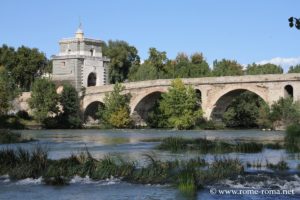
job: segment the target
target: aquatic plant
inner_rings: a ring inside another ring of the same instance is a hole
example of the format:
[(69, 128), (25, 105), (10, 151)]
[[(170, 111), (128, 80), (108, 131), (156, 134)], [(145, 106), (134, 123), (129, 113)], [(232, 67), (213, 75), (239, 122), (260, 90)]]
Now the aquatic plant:
[(275, 143), (270, 143), (264, 144), (264, 148), (273, 149), (283, 149), (284, 147), (284, 146), (277, 142)]
[(237, 174), (242, 173), (243, 169), (240, 163), (237, 159), (223, 158), (218, 158), (209, 166), (202, 157), (185, 160), (162, 161), (155, 158), (155, 156), (148, 154), (145, 155), (147, 161), (145, 166), (137, 166), (136, 162), (126, 160), (117, 155), (107, 155), (99, 160), (95, 159), (87, 150), (82, 152), (77, 155), (72, 154), (70, 157), (57, 160), (48, 159), (47, 149), (41, 146), (38, 146), (31, 150), (19, 148), (15, 150), (7, 149), (0, 150), (0, 170), (1, 174), (8, 174), (11, 179), (37, 178), (42, 177), (43, 182), (48, 185), (67, 185), (73, 176), (79, 176), (84, 177), (88, 176), (94, 180), (101, 180), (113, 177), (118, 178), (131, 183), (146, 184), (169, 184), (175, 186), (182, 192), (189, 195), (194, 195), (199, 188), (208, 183), (215, 182), (222, 179), (229, 178)]
[(166, 137), (168, 138), (164, 138), (161, 143), (157, 148), (160, 149), (165, 150), (169, 150), (173, 152), (177, 152), (177, 151), (186, 149), (188, 140), (181, 137)]
[(179, 172), (177, 176), (177, 186), (179, 190), (185, 194), (192, 195), (194, 195), (196, 192), (198, 187), (196, 179), (196, 173), (194, 169), (192, 168), (186, 168), (180, 171)]
[(258, 143), (253, 142), (250, 142), (246, 143), (238, 143), (234, 146), (234, 150), (235, 152), (248, 153), (252, 153), (261, 152), (263, 148), (263, 145)]
[(0, 174), (3, 175), (7, 169), (11, 169), (12, 167), (16, 166), (17, 162), (18, 162), (18, 158), (14, 150), (12, 149), (5, 148), (0, 151), (0, 164), (1, 162), (0, 169)]
[(230, 143), (218, 140), (209, 140), (205, 138), (193, 138), (189, 139), (180, 137), (168, 137), (163, 139), (162, 139), (160, 144), (157, 147), (158, 149), (163, 150), (168, 150), (172, 152), (184, 151), (191, 150), (195, 150), (199, 151), (203, 153), (224, 153), (231, 152), (252, 153), (261, 152), (263, 148), (263, 145), (258, 143), (252, 142), (244, 142)]
[(300, 152), (300, 124), (293, 124), (289, 126), (288, 126), (286, 131), (285, 142), (285, 146), (288, 151), (295, 152)]
[(261, 160), (257, 160), (250, 163), (251, 162), (248, 162), (246, 164), (247, 167), (257, 168), (258, 169), (263, 167), (262, 162)]
[(283, 160), (280, 161), (276, 164), (269, 163), (268, 160), (266, 166), (266, 167), (273, 170), (280, 171), (288, 170), (289, 168), (287, 162)]
[(23, 138), (20, 133), (16, 133), (9, 130), (6, 130), (0, 129), (0, 144), (4, 144), (17, 143), (22, 143), (34, 141), (32, 138), (28, 139)]
[(214, 178), (216, 180), (221, 180), (227, 178), (233, 177), (238, 175), (244, 172), (244, 168), (240, 160), (236, 158), (232, 158), (223, 156), (224, 157), (215, 157), (214, 160), (210, 166), (211, 179), (212, 178)]

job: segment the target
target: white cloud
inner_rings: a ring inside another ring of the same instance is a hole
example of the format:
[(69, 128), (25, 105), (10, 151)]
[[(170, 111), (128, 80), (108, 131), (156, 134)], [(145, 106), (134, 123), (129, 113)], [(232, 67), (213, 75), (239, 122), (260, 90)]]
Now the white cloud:
[(281, 57), (277, 57), (273, 58), (269, 60), (264, 60), (257, 62), (254, 63), (259, 64), (263, 64), (270, 63), (274, 64), (279, 65), (282, 67), (283, 67), (284, 71), (287, 72), (290, 66), (294, 66), (295, 65), (300, 64), (300, 57), (283, 58)]

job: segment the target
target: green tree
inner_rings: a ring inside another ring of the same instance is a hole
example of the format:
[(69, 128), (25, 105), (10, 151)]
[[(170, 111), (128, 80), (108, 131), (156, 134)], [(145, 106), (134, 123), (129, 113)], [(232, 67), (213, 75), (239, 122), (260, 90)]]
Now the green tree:
[(0, 66), (4, 66), (7, 69), (11, 69), (15, 66), (16, 60), (16, 52), (14, 48), (13, 47), (9, 47), (5, 44), (3, 44), (1, 48), (0, 46)]
[(266, 104), (262, 104), (259, 108), (258, 113), (258, 117), (256, 121), (257, 125), (261, 128), (272, 128), (272, 121), (270, 119), (270, 107)]
[(243, 75), (243, 67), (236, 61), (229, 60), (223, 59), (220, 61), (216, 60), (213, 62), (213, 66), (212, 75), (215, 76), (236, 76)]
[(166, 68), (170, 65), (169, 61), (166, 56), (166, 52), (162, 52), (158, 51), (154, 48), (150, 48), (149, 51), (149, 56), (147, 60), (142, 64), (140, 65), (134, 65), (130, 70), (128, 77), (130, 81), (134, 81), (151, 80), (159, 78), (168, 78), (172, 77), (167, 74), (167, 70)]
[(40, 76), (44, 73), (46, 68), (48, 65), (48, 61), (45, 55), (36, 48), (30, 48), (23, 46), (19, 47), (16, 51), (12, 48), (4, 45), (0, 49), (0, 65), (5, 66), (7, 70), (11, 73), (11, 75), (14, 79), (15, 82), (22, 90), (29, 91), (32, 84), (35, 78)]
[(178, 129), (187, 129), (191, 128), (196, 125), (197, 120), (201, 118), (203, 113), (201, 109), (198, 104), (195, 90), (190, 86), (185, 86), (183, 82), (179, 79), (174, 79), (171, 84), (171, 87), (169, 88), (167, 93), (162, 94), (162, 98), (159, 105), (159, 109), (160, 109), (162, 114), (166, 117), (169, 126)]
[(175, 77), (180, 78), (189, 78), (202, 77), (209, 76), (210, 74), (210, 69), (208, 64), (204, 59), (202, 54), (200, 53), (196, 53), (191, 55), (190, 60), (185, 54), (181, 53), (180, 55), (179, 53), (175, 60)]
[(293, 66), (290, 67), (288, 73), (300, 73), (300, 64)]
[(280, 66), (268, 63), (267, 64), (259, 65), (258, 65), (254, 63), (252, 64), (247, 66), (246, 73), (246, 74), (250, 75), (267, 74), (281, 74), (283, 73), (283, 69)]
[(163, 71), (166, 64), (168, 60), (167, 56), (165, 51), (160, 52), (155, 48), (150, 48), (149, 51), (149, 57), (146, 61), (145, 59), (145, 64), (149, 64), (154, 66), (156, 68), (157, 72), (157, 78), (160, 78), (159, 74), (160, 76), (161, 71)]
[(257, 119), (259, 115), (259, 108), (265, 104), (263, 100), (258, 96), (255, 94), (247, 91), (242, 93), (234, 99), (228, 107), (226, 111), (223, 115), (223, 119), (227, 127), (248, 127), (246, 128), (258, 126), (257, 125)]
[(16, 86), (10, 75), (5, 68), (0, 66), (0, 116), (2, 116), (6, 115), (9, 110), (10, 110), (12, 106), (12, 102), (14, 98), (16, 98), (18, 94), (18, 89), (17, 91)]
[(121, 93), (126, 88), (119, 83), (114, 84), (114, 90), (110, 93), (106, 94), (104, 100), (104, 108), (100, 109), (98, 113), (97, 114), (102, 122), (107, 125), (114, 126), (112, 127), (119, 128), (125, 128), (131, 126), (130, 111), (129, 103), (130, 99), (130, 95), (122, 94)]
[(82, 123), (82, 121), (80, 115), (80, 102), (77, 91), (76, 90), (72, 85), (68, 84), (64, 84), (63, 86), (63, 90), (60, 96), (60, 103), (62, 107), (62, 111), (63, 111), (59, 118), (60, 122), (60, 126), (64, 127), (65, 128), (80, 128)]
[(33, 83), (31, 97), (29, 100), (29, 105), (30, 107), (33, 111), (33, 115), (35, 119), (39, 122), (46, 123), (45, 120), (49, 117), (55, 117), (58, 113), (59, 109), (58, 104), (59, 100), (59, 96), (56, 92), (56, 88), (54, 83), (49, 80), (45, 79), (38, 79)]
[(279, 100), (272, 104), (271, 108), (270, 117), (270, 118), (273, 123), (277, 124), (289, 125), (295, 123), (299, 123), (300, 121), (300, 102), (294, 102), (292, 98), (280, 98)]
[(127, 42), (118, 40), (114, 41), (110, 40), (107, 46), (105, 44), (103, 47), (103, 54), (109, 58), (110, 58), (109, 69), (109, 79), (110, 83), (122, 82), (128, 78), (128, 74), (131, 67), (135, 65), (139, 65), (140, 61), (137, 50), (134, 46), (130, 46)]
[(128, 77), (130, 81), (138, 81), (149, 80), (153, 80), (157, 78), (157, 70), (154, 66), (150, 64), (145, 64), (145, 63), (141, 65), (136, 65), (132, 67), (129, 73), (129, 75)]

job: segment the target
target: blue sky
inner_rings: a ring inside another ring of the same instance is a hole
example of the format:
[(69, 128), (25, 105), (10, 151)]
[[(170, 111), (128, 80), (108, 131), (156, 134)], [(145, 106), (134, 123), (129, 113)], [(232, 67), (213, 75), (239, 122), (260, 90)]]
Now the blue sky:
[(210, 65), (214, 59), (220, 59), (224, 58), (237, 60), (241, 65), (256, 62), (266, 62), (271, 61), (286, 67), (292, 64), (300, 63), (300, 30), (290, 29), (287, 22), (290, 16), (300, 17), (300, 1), (294, 0), (200, 0), (110, 0), (103, 1), (99, 0), (28, 0), (24, 1), (12, 0), (1, 0), (0, 21), (0, 44), (4, 43), (16, 47), (21, 45), (40, 48), (48, 57), (59, 52), (58, 42), (61, 38), (72, 37), (78, 26), (80, 16), (86, 37), (100, 39), (105, 41), (118, 39), (126, 41), (137, 48), (142, 59), (147, 59), (149, 47), (154, 47), (161, 51), (166, 51), (169, 58), (175, 58), (178, 52), (184, 52), (188, 54), (195, 52), (202, 52)]

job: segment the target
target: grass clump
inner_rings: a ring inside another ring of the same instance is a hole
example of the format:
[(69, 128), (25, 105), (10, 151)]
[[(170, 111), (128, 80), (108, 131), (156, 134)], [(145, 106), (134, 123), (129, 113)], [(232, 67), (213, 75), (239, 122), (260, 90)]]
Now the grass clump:
[(126, 161), (120, 157), (119, 156), (115, 157), (110, 155), (106, 155), (102, 160), (96, 161), (95, 168), (91, 176), (93, 179), (102, 180), (100, 179), (105, 179), (113, 177), (129, 177), (132, 173), (135, 168), (135, 164), (134, 162)]
[(250, 142), (246, 143), (238, 143), (234, 146), (235, 150), (235, 152), (248, 153), (252, 153), (261, 152), (263, 148), (263, 144), (261, 144), (253, 142)]
[(181, 137), (166, 137), (168, 138), (164, 138), (161, 143), (158, 147), (158, 149), (166, 150), (166, 149), (171, 151), (174, 152), (175, 152), (186, 149), (187, 147), (188, 140)]
[(177, 177), (178, 183), (177, 181), (177, 186), (179, 190), (183, 193), (187, 195), (195, 195), (197, 191), (198, 187), (196, 175), (196, 173), (193, 168), (186, 168), (179, 172), (178, 176)]
[(5, 164), (7, 165), (3, 168), (7, 170), (1, 170), (2, 174), (6, 172), (8, 173), (11, 179), (16, 179), (16, 180), (20, 179), (29, 178), (39, 178), (44, 172), (47, 166), (48, 160), (47, 155), (48, 157), (47, 151), (46, 149), (41, 147), (42, 146), (37, 146), (32, 150), (31, 151), (19, 148), (16, 151), (12, 150), (8, 150), (8, 149), (0, 151), (0, 160), (5, 159), (7, 160)]
[(229, 177), (233, 177), (238, 175), (242, 173), (244, 170), (244, 168), (240, 160), (236, 158), (235, 159), (227, 157), (215, 157), (214, 161), (213, 162), (210, 167), (210, 171), (213, 173), (213, 177), (217, 179), (218, 180), (224, 179)]

